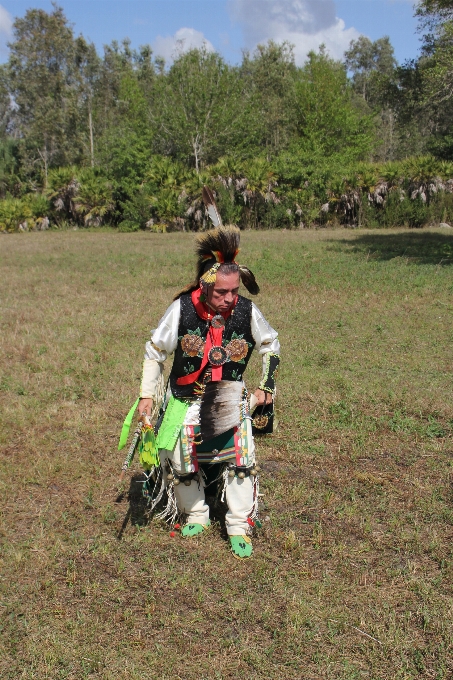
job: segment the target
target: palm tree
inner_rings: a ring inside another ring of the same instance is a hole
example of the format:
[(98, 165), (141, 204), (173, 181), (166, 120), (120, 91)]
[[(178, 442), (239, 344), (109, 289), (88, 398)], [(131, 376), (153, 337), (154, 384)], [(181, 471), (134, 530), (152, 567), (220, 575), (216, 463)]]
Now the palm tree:
[(81, 178), (78, 193), (74, 198), (74, 205), (76, 213), (82, 217), (85, 226), (93, 226), (97, 227), (101, 225), (106, 215), (112, 211), (114, 207), (114, 203), (111, 184), (105, 178), (94, 175), (89, 170)]
[(202, 196), (203, 185), (213, 186), (213, 181), (212, 172), (208, 167), (197, 171), (193, 169), (188, 172), (184, 183), (183, 194), (188, 205), (185, 214), (193, 223), (196, 230), (203, 230), (212, 226), (204, 208)]
[(238, 190), (242, 192), (243, 201), (246, 206), (246, 221), (248, 227), (255, 228), (258, 226), (258, 212), (259, 204), (263, 202), (277, 202), (277, 196), (273, 190), (277, 185), (277, 179), (275, 173), (266, 159), (262, 158), (258, 158), (245, 163), (242, 168), (243, 177), (236, 180), (236, 186)]
[(440, 190), (446, 189), (440, 175), (443, 168), (439, 168), (439, 161), (432, 156), (421, 156), (414, 158), (408, 159), (403, 165), (407, 179), (409, 180), (410, 194), (412, 200), (418, 197), (425, 203), (429, 205), (432, 196)]
[(0, 232), (27, 231), (30, 229), (30, 221), (32, 218), (32, 212), (29, 206), (22, 199), (8, 197), (0, 202)]
[(171, 187), (165, 187), (160, 190), (157, 195), (151, 198), (151, 204), (157, 213), (158, 219), (158, 224), (162, 224), (166, 227), (175, 222), (180, 217), (181, 207), (179, 203), (179, 190)]
[(154, 156), (152, 160), (151, 166), (146, 175), (145, 180), (150, 183), (158, 187), (175, 188), (181, 188), (188, 173), (188, 171), (184, 165), (167, 157), (159, 156)]
[(80, 171), (74, 167), (66, 167), (49, 170), (45, 194), (52, 204), (57, 213), (65, 213), (65, 218), (72, 218), (76, 216), (76, 209), (74, 200), (79, 190), (80, 184), (79, 180), (77, 176)]

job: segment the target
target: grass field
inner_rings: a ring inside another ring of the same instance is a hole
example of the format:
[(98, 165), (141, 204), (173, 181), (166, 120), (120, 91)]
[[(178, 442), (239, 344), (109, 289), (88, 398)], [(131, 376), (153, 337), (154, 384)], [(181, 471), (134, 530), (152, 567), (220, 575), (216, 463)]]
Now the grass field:
[[(139, 467), (131, 469), (129, 493), (118, 494), (117, 483), (123, 456), (115, 450), (122, 419), (138, 392), (144, 341), (177, 290), (192, 278), (192, 234), (42, 233), (1, 237), (1, 346), (0, 353), (1, 449), (0, 676), (5, 679), (202, 680), (243, 678), (325, 680), (452, 678), (453, 470), (452, 339), (453, 235), (445, 231), (325, 231), (244, 233), (240, 260), (251, 267), (263, 289), (256, 302), (280, 333), (284, 357), (279, 380), (279, 430), (259, 443), (265, 523), (254, 543), (254, 559), (245, 563), (234, 559), (218, 524), (209, 534), (190, 541), (170, 537), (168, 527), (155, 519), (148, 524), (140, 502)], [(256, 359), (247, 383), (253, 388), (259, 364)]]

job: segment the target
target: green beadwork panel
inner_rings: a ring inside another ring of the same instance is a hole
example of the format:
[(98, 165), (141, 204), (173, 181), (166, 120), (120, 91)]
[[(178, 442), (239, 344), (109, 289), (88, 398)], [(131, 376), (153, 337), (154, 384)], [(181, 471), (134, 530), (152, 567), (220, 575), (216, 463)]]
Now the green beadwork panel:
[(220, 452), (224, 449), (234, 447), (234, 429), (231, 429), (197, 446), (197, 452), (212, 452), (215, 448)]

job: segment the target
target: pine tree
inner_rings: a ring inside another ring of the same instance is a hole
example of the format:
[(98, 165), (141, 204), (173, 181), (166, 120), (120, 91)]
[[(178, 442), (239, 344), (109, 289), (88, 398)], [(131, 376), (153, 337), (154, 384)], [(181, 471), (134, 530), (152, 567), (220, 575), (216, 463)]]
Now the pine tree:
[(10, 57), (7, 65), (9, 89), (16, 108), (14, 118), (15, 134), (24, 138), (23, 159), (26, 170), (33, 172), (38, 166), (42, 170), (45, 184), (49, 168), (56, 165), (62, 165), (81, 161), (81, 151), (78, 136), (78, 82), (75, 57), (75, 43), (73, 33), (61, 8), (54, 4), (51, 14), (39, 9), (28, 10), (23, 18), (16, 18), (13, 27), (13, 40), (10, 44)]

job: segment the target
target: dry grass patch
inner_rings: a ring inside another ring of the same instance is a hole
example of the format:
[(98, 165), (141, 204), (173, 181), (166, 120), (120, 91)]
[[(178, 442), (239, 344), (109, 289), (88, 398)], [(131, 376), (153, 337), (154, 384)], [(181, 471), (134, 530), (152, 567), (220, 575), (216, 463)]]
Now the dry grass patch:
[[(139, 470), (134, 468), (126, 494), (118, 494), (116, 483), (122, 460), (115, 447), (122, 420), (138, 389), (144, 341), (176, 291), (192, 277), (190, 234), (49, 233), (5, 236), (1, 239), (2, 297), (0, 367), (1, 433), (1, 621), (2, 631), (1, 676), (8, 679), (151, 678), (161, 679), (300, 678), (333, 680), (447, 678), (452, 674), (453, 497), (451, 492), (453, 411), (451, 403), (452, 236), (431, 230), (414, 232), (244, 232), (241, 259), (253, 269), (263, 289), (257, 303), (280, 332), (284, 355), (279, 384), (279, 432), (259, 444), (264, 496), (263, 516), (270, 517), (256, 541), (254, 560), (243, 564), (231, 558), (219, 524), (211, 533), (189, 542), (170, 538), (168, 528), (158, 521), (147, 522), (140, 496)], [(257, 361), (248, 380), (251, 387), (259, 369)]]

